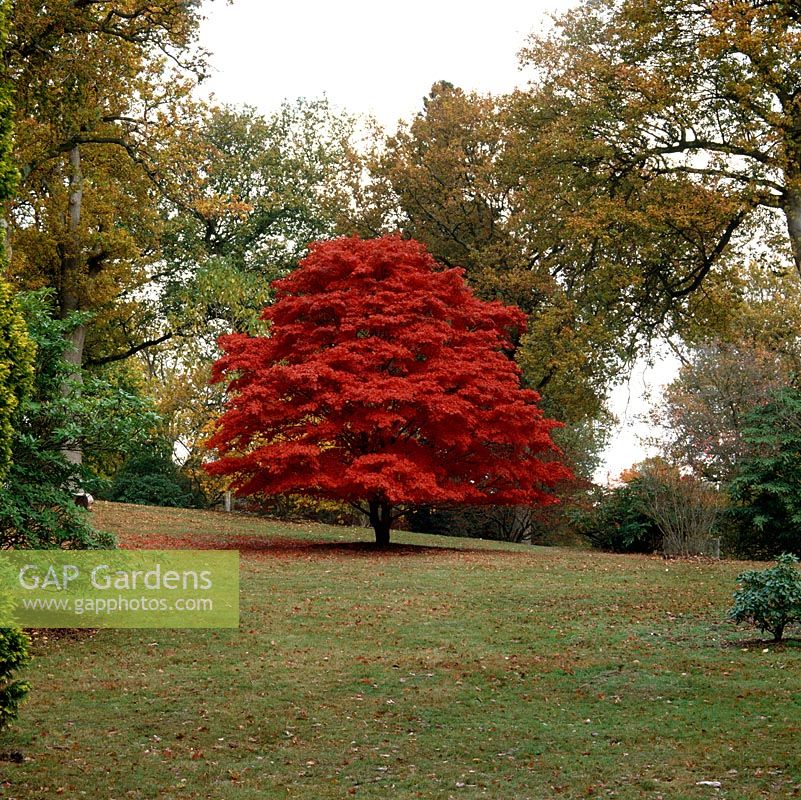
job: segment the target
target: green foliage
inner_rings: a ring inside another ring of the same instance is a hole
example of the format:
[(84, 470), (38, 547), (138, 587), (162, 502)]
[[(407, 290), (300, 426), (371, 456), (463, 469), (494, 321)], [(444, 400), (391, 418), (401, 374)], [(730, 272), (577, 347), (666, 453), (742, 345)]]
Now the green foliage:
[(64, 359), (65, 342), (73, 328), (85, 320), (87, 315), (76, 313), (62, 319), (54, 317), (50, 290), (20, 294), (19, 299), (30, 333), (37, 345), (36, 375), (33, 393), (26, 406), (25, 423), (20, 430), (46, 439), (52, 451), (76, 448), (93, 452), (114, 452), (125, 451), (145, 439), (148, 430), (158, 423), (158, 416), (152, 411), (150, 402), (138, 396), (129, 385), (120, 382), (113, 376), (84, 373), (75, 376), (75, 367)]
[[(18, 412), (21, 399), (30, 390), (32, 378), (33, 344), (27, 334), (23, 320), (16, 305), (11, 287), (0, 278), (0, 482), (2, 482), (10, 461), (14, 418)], [(12, 131), (13, 109), (7, 85), (0, 80), (0, 200), (5, 200), (12, 196), (16, 183), (17, 175), (12, 156)], [(8, 7), (6, 0), (0, 0), (0, 54), (4, 48), (8, 31), (7, 15)], [(0, 220), (0, 274), (6, 271), (4, 223)]]
[[(72, 492), (55, 485), (53, 481), (59, 473), (51, 469), (37, 481), (36, 466), (19, 468), (14, 464), (9, 475), (8, 488), (0, 497), (0, 541), (3, 547), (38, 549), (61, 548), (82, 549), (111, 547), (114, 543), (113, 537), (106, 533), (94, 530), (89, 524), (88, 513), (74, 504)], [(60, 474), (68, 474), (66, 470)]]
[(180, 475), (178, 467), (172, 460), (170, 443), (163, 440), (144, 444), (131, 453), (114, 477), (107, 498), (114, 501), (143, 505), (149, 505), (169, 507), (194, 507), (202, 504), (202, 499), (193, 494), (187, 481)]
[[(16, 673), (29, 662), (28, 647), (28, 639), (18, 628), (0, 628), (0, 731), (16, 718), (19, 704), (28, 692), (28, 684), (22, 681), (15, 680)], [(3, 558), (0, 562), (0, 614), (5, 620), (14, 619), (15, 603), (10, 594), (6, 589), (16, 577), (16, 571)]]
[(111, 546), (114, 538), (92, 529), (85, 511), (76, 507), (73, 501), (74, 489), (83, 484), (85, 477), (80, 467), (67, 461), (63, 451), (77, 447), (96, 451), (125, 450), (140, 440), (154, 424), (155, 418), (144, 401), (96, 376), (86, 376), (82, 381), (73, 378), (74, 368), (64, 360), (65, 335), (84, 318), (75, 314), (66, 319), (56, 319), (52, 314), (49, 291), (19, 295), (19, 303), (29, 331), (37, 349), (32, 391), (23, 400), (12, 444), (12, 463), (0, 501), (0, 543), (5, 546), (36, 548), (65, 547), (82, 548)]
[[(252, 108), (212, 108), (186, 134), (181, 143), (181, 155), (192, 153), (197, 171), (184, 188), (187, 200), (177, 208), (164, 208), (165, 223), (161, 241), (165, 277), (161, 280), (162, 312), (174, 329), (192, 333), (194, 344), (214, 353), (216, 337), (232, 330), (258, 332), (261, 311), (271, 298), (270, 282), (295, 268), (310, 242), (329, 238), (337, 233), (337, 219), (350, 204), (346, 189), (358, 167), (351, 140), (355, 123), (349, 116), (337, 114), (325, 100), (302, 100), (283, 104), (276, 113), (264, 118)], [(184, 362), (192, 350), (183, 341), (181, 358)]]
[(646, 513), (644, 506), (643, 485), (638, 477), (622, 485), (611, 488), (598, 487), (591, 498), (590, 507), (585, 510), (577, 509), (573, 515), (576, 530), (598, 548), (615, 552), (652, 553), (662, 548), (662, 533), (653, 518)]
[(797, 569), (798, 558), (791, 554), (783, 554), (777, 558), (776, 566), (763, 570), (754, 570), (741, 573), (737, 578), (743, 587), (734, 594), (734, 604), (729, 613), (729, 618), (736, 622), (748, 622), (763, 632), (770, 632), (776, 641), (780, 641), (787, 626), (794, 623), (801, 623), (801, 570)]
[[(13, 140), (12, 134), (13, 128), (13, 106), (10, 88), (3, 79), (0, 83), (0, 199), (5, 200), (12, 196), (17, 185), (18, 173), (12, 156)], [(8, 33), (8, 0), (0, 0), (0, 53), (5, 49)]]
[(30, 662), (27, 636), (17, 629), (1, 628), (0, 633), (0, 730), (6, 727), (17, 717), (19, 704), (25, 697), (29, 690), (29, 685), (25, 681), (14, 680), (15, 673)]
[[(14, 429), (13, 423), (18, 413), (22, 399), (32, 388), (34, 348), (9, 285), (0, 280), (0, 482), (7, 472), (11, 456), (11, 445)], [(0, 250), (0, 266), (3, 262), (2, 254)]]
[(777, 552), (801, 552), (801, 391), (788, 387), (775, 393), (769, 402), (752, 410), (748, 416), (743, 436), (747, 450), (728, 489), (733, 505), (731, 513), (738, 528), (735, 547), (742, 554), (768, 559)]

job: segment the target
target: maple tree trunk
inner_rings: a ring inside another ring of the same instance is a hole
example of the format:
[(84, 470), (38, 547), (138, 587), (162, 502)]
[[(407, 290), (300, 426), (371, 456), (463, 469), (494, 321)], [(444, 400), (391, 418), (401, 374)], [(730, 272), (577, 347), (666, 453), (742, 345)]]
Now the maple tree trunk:
[(370, 522), (375, 532), (377, 546), (387, 546), (390, 542), (391, 512), (391, 506), (389, 502), (377, 499), (369, 500), (369, 516)]

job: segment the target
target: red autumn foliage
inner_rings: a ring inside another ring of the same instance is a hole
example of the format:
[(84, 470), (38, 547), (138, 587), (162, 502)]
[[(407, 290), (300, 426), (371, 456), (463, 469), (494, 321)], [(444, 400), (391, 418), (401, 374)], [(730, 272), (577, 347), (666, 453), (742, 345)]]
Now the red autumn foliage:
[(206, 467), (213, 474), (232, 476), (237, 495), (298, 493), (365, 504), (379, 543), (388, 543), (390, 527), (400, 504), (449, 503), (511, 505), (553, 502), (546, 489), (567, 476), (566, 468), (543, 457), (555, 452), (549, 432), (557, 423), (543, 418), (535, 391), (520, 389), (519, 370), (510, 357), (513, 339), (525, 328), (525, 316), (519, 309), (477, 299), (465, 284), (462, 269), (441, 269), (420, 243), (389, 237), (371, 240), (348, 238), (316, 244), (295, 272), (274, 284), (277, 301), (262, 314), (271, 324), (269, 336), (229, 335), (220, 340), (225, 353), (214, 365), (214, 381), (229, 380), (230, 400), (209, 443), (221, 457)]

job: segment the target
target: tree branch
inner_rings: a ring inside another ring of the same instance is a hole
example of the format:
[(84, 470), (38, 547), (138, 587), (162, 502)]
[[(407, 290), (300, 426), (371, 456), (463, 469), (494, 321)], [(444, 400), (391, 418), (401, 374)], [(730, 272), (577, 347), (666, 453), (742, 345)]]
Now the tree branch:
[(758, 150), (753, 150), (736, 145), (695, 138), (697, 139), (683, 139), (679, 142), (674, 144), (652, 149), (643, 154), (643, 159), (653, 156), (669, 155), (702, 150), (722, 153), (728, 155), (735, 155), (751, 159), (765, 165), (770, 165), (774, 162), (767, 154)]
[(179, 335), (174, 332), (168, 332), (159, 337), (151, 340), (147, 340), (136, 345), (131, 346), (128, 350), (98, 358), (91, 358), (86, 360), (84, 366), (99, 366), (124, 360), (144, 350), (162, 343), (171, 339)]

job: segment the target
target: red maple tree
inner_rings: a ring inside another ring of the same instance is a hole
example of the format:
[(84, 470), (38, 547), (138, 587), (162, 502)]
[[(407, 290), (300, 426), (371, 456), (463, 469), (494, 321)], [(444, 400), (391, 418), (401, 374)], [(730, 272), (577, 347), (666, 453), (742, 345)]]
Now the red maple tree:
[(347, 238), (315, 244), (296, 271), (275, 283), (276, 302), (262, 313), (271, 326), (269, 336), (228, 335), (220, 339), (225, 354), (214, 364), (213, 381), (229, 380), (229, 402), (209, 443), (221, 457), (206, 467), (213, 474), (232, 476), (237, 495), (298, 493), (350, 502), (367, 513), (379, 544), (388, 544), (391, 526), (405, 504), (448, 503), (510, 505), (554, 502), (545, 489), (568, 475), (566, 468), (542, 455), (556, 455), (549, 432), (557, 423), (543, 418), (535, 391), (521, 389), (519, 370), (510, 357), (513, 339), (524, 329), (525, 316), (519, 309), (477, 299), (465, 284), (462, 269), (442, 269), (418, 242), (389, 237), (370, 240)]

